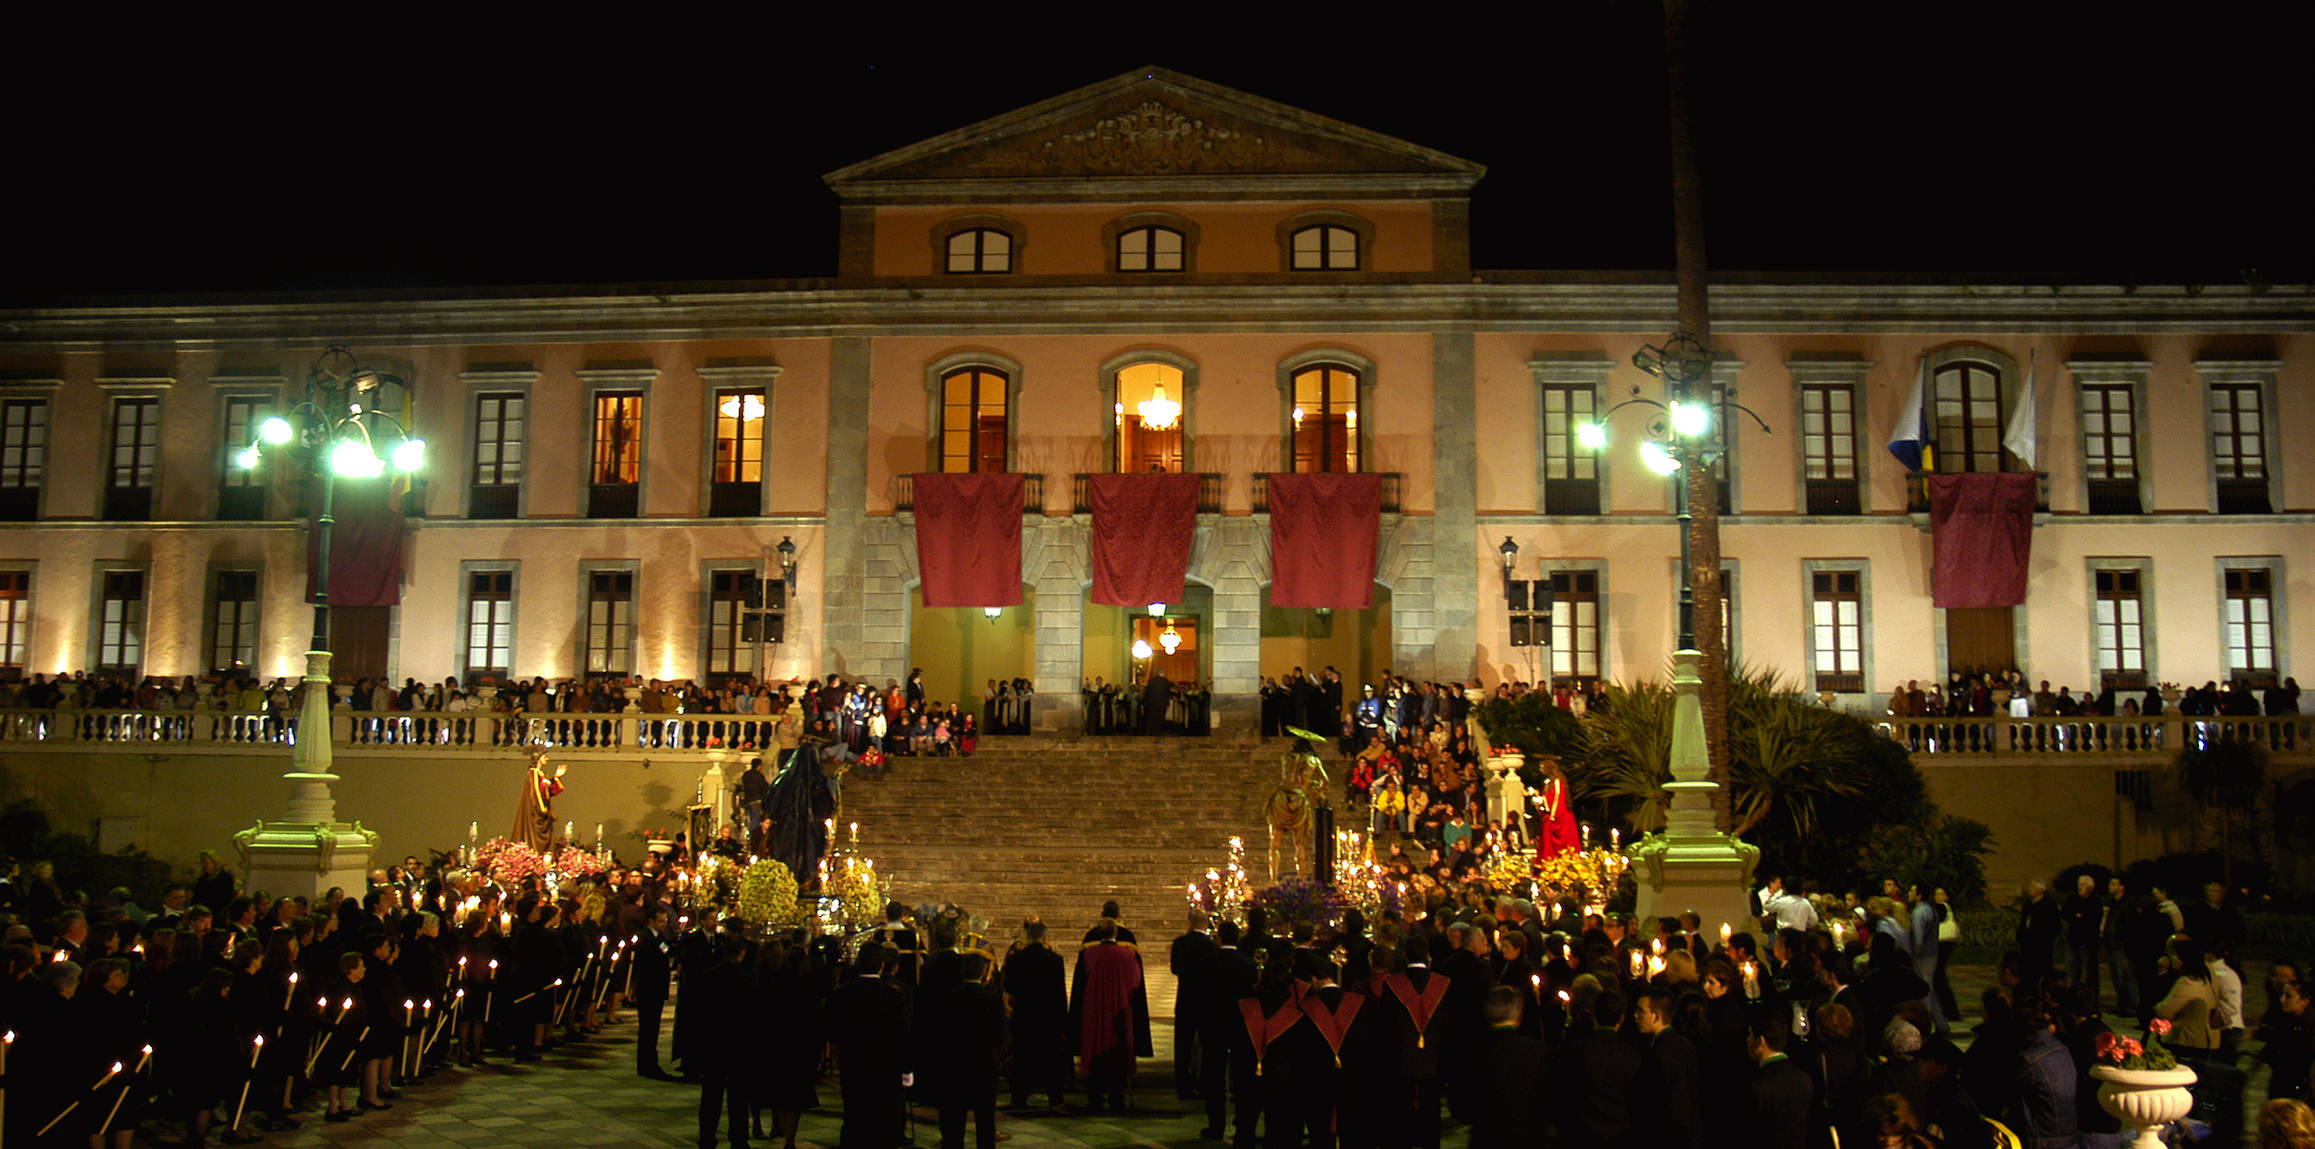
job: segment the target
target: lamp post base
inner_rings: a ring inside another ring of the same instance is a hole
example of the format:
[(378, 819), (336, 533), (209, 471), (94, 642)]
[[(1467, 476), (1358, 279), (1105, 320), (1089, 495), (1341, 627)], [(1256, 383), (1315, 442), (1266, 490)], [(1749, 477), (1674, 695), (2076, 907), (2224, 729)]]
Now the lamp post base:
[(335, 886), (358, 898), (367, 889), (370, 859), (379, 841), (378, 833), (355, 823), (334, 822), (263, 821), (233, 836), (246, 877), (246, 888), (278, 897), (303, 896), (312, 899)]
[(1748, 931), (1755, 923), (1747, 893), (1761, 851), (1755, 846), (1716, 830), (1709, 796), (1717, 785), (1709, 781), (1700, 698), (1701, 655), (1691, 648), (1675, 652), (1673, 732), (1670, 767), (1674, 780), (1666, 785), (1670, 800), (1665, 831), (1636, 840), (1627, 849), (1638, 886), (1635, 917), (1642, 922), (1694, 910), (1708, 933), (1722, 921)]

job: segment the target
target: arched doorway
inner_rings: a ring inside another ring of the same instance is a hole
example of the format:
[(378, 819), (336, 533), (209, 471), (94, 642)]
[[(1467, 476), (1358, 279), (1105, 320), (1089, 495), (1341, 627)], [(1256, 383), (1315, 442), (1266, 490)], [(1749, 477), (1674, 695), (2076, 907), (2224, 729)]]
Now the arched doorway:
[(1022, 605), (1001, 608), (993, 619), (980, 608), (925, 608), (921, 587), (912, 588), (908, 665), (923, 670), (927, 702), (953, 702), (979, 720), (989, 680), (1034, 679), (1035, 590), (1024, 584)]
[(1260, 674), (1267, 679), (1281, 679), (1298, 666), (1315, 678), (1326, 666), (1334, 666), (1345, 684), (1346, 705), (1358, 697), (1360, 685), (1375, 683), (1384, 672), (1394, 669), (1390, 588), (1378, 582), (1374, 585), (1372, 606), (1364, 610), (1335, 610), (1273, 607), (1269, 585), (1262, 587)]

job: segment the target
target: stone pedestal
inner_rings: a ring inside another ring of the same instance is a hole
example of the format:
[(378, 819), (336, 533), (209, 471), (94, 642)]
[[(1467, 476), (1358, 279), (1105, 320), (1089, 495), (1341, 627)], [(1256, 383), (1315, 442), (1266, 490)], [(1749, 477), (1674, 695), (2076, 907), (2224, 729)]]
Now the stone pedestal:
[(338, 779), (333, 771), (330, 713), (330, 652), (309, 650), (292, 772), (284, 775), (293, 788), (281, 819), (262, 821), (233, 837), (245, 875), (245, 889), (274, 895), (315, 898), (334, 885), (357, 899), (365, 892), (371, 854), (379, 840), (376, 832), (337, 819), (330, 784)]
[(1748, 890), (1759, 856), (1759, 848), (1716, 830), (1709, 794), (1717, 785), (1710, 781), (1700, 697), (1700, 652), (1686, 649), (1675, 654), (1675, 706), (1670, 763), (1674, 780), (1665, 786), (1672, 799), (1665, 830), (1639, 839), (1626, 849), (1638, 887), (1636, 916), (1641, 922), (1693, 909), (1704, 923), (1751, 923)]
[(1524, 760), (1524, 755), (1513, 752), (1489, 755), (1483, 765), (1488, 820), (1502, 822), (1506, 829), (1518, 828), (1523, 841), (1531, 841), (1526, 822), (1527, 802), (1526, 788), (1517, 773)]

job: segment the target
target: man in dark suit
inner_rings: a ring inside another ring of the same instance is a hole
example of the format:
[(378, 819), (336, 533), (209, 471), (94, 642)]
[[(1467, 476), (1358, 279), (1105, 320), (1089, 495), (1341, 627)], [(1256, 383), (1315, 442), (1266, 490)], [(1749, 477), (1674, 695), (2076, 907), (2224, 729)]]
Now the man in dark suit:
[(637, 1018), (637, 1063), (639, 1076), (666, 1077), (660, 1064), (658, 1046), (662, 1020), (669, 993), (673, 940), (669, 927), (669, 915), (665, 906), (653, 905), (650, 910), (645, 926), (630, 942), (633, 986), (630, 996)]
[(1537, 1086), (1548, 1076), (1549, 1060), (1543, 1041), (1521, 1031), (1524, 995), (1510, 984), (1491, 988), (1481, 1008), (1488, 1028), (1475, 1053), (1477, 1092), (1470, 1141), (1471, 1149), (1539, 1149), (1546, 1144), (1545, 1091)]
[(1670, 1027), (1674, 1005), (1670, 991), (1658, 985), (1641, 989), (1635, 1019), (1644, 1044), (1641, 1066), (1634, 1080), (1632, 1103), (1636, 1141), (1663, 1149), (1702, 1149), (1698, 1052), (1693, 1042)]
[(1447, 1082), (1449, 1110), (1457, 1119), (1468, 1122), (1473, 1118), (1467, 1104), (1475, 1094), (1470, 1057), (1485, 1029), (1482, 1010), (1487, 990), (1497, 984), (1486, 951), (1486, 935), (1466, 922), (1456, 922), (1445, 930), (1449, 949), (1438, 957), (1438, 969), (1450, 982), (1440, 1022), (1447, 1031), (1447, 1051), (1443, 1056), (1443, 1075)]
[(1744, 1117), (1739, 1127), (1740, 1137), (1760, 1149), (1806, 1149), (1815, 1086), (1807, 1074), (1788, 1059), (1785, 1051), (1790, 1039), (1789, 1026), (1782, 1011), (1767, 1009), (1756, 1011), (1749, 1023), (1747, 1052), (1755, 1066), (1746, 1083)]
[(1069, 1072), (1065, 1033), (1068, 1006), (1063, 959), (1045, 943), (1046, 926), (1040, 920), (1030, 919), (1024, 925), (1025, 944), (1008, 956), (1002, 969), (1006, 996), (1010, 999), (1014, 1070), (1011, 1075), (1013, 1108), (1027, 1109), (1033, 1088), (1044, 1087), (1051, 1110), (1065, 1112), (1064, 1095)]
[(998, 1052), (1005, 1024), (1003, 1005), (997, 994), (986, 985), (988, 958), (974, 950), (957, 956), (959, 983), (926, 1002), (923, 1011), (936, 1015), (939, 1024), (932, 1028), (927, 1061), (940, 1067), (935, 1095), (939, 1116), (942, 1149), (962, 1149), (965, 1120), (969, 1112), (975, 1121), (976, 1149), (994, 1149), (997, 1137), (995, 1119)]
[(844, 1113), (839, 1142), (841, 1149), (891, 1149), (901, 1143), (904, 1091), (914, 1081), (907, 995), (883, 977), (887, 954), (881, 944), (863, 943), (854, 963), (855, 979), (832, 994), (827, 1015), (828, 1028), (842, 1065), (840, 1084)]
[[(1237, 1036), (1243, 1023), (1239, 1000), (1255, 995), (1260, 972), (1253, 958), (1240, 949), (1237, 924), (1225, 921), (1217, 929), (1215, 952), (1210, 959), (1205, 988), (1205, 1011), (1199, 1019), (1200, 1066), (1198, 1082), (1208, 1120), (1199, 1136), (1217, 1141), (1225, 1137), (1226, 1115), (1233, 1077), (1250, 1076), (1250, 1069), (1243, 1063), (1248, 1055), (1239, 1050)], [(1248, 1107), (1240, 1105), (1241, 1122), (1235, 1137), (1240, 1144), (1250, 1144), (1253, 1139)]]
[(1623, 1019), (1626, 1001), (1622, 994), (1610, 989), (1592, 997), (1589, 1017), (1571, 1019), (1567, 1038), (1551, 1061), (1553, 1073), (1548, 1091), (1555, 1112), (1561, 1144), (1569, 1149), (1600, 1149), (1622, 1143), (1632, 1123), (1631, 1093), (1642, 1059), (1639, 1049), (1616, 1032)]
[(1101, 908), (1101, 921), (1089, 929), (1082, 940), (1083, 945), (1092, 943), (1105, 924), (1110, 927), (1110, 935), (1116, 942), (1135, 947), (1139, 942), (1134, 932), (1122, 923), (1120, 904), (1114, 900), (1107, 900)]
[(717, 1145), (717, 1130), (728, 1112), (729, 1141), (733, 1149), (747, 1149), (750, 1121), (753, 1044), (750, 1028), (760, 1013), (758, 981), (745, 961), (745, 940), (736, 933), (717, 934), (702, 968), (686, 975), (686, 997), (696, 996), (701, 1008), (691, 1011), (687, 1074), (701, 1081), (698, 1144), (707, 1149)]
[(1208, 1007), (1208, 987), (1211, 966), (1219, 951), (1215, 940), (1207, 931), (1211, 921), (1205, 910), (1193, 907), (1189, 912), (1189, 930), (1172, 941), (1169, 953), (1169, 967), (1176, 980), (1174, 1080), (1179, 1100), (1197, 1099), (1201, 1060), (1207, 1056), (1201, 1041), (1200, 1026)]

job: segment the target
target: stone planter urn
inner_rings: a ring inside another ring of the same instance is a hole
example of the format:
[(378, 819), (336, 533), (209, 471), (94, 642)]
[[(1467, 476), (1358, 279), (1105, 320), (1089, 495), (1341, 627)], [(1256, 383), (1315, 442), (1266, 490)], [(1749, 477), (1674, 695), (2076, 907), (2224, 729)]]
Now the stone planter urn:
[(2162, 1149), (2162, 1128), (2186, 1116), (2194, 1103), (2189, 1088), (2198, 1078), (2193, 1070), (2185, 1067), (2167, 1070), (2132, 1070), (2109, 1065), (2095, 1065), (2089, 1073), (2102, 1082), (2096, 1097), (2104, 1111), (2137, 1130), (2135, 1139), (2127, 1143), (2134, 1149)]

